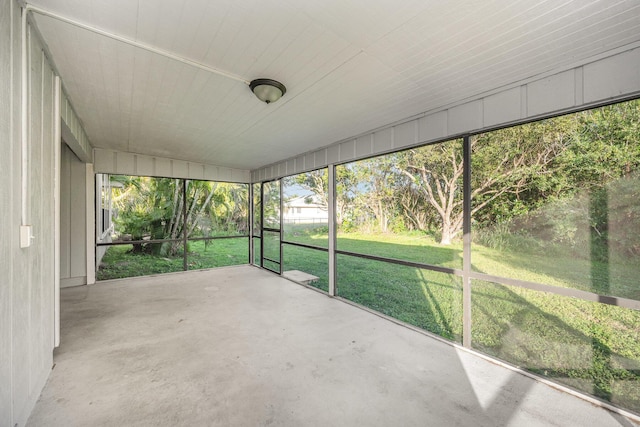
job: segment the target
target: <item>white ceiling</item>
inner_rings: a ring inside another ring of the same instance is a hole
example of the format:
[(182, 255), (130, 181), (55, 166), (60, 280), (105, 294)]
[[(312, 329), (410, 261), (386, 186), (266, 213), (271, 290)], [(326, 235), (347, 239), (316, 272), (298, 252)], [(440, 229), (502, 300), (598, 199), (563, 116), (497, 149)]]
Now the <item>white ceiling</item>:
[(287, 94), (277, 103), (266, 105), (257, 100), (246, 85), (37, 14), (35, 19), (93, 146), (252, 170), (426, 111), (437, 109), (501, 86), (568, 65), (612, 49), (640, 40), (640, 0), (350, 0), (35, 0), (29, 3), (81, 22), (139, 41), (250, 80), (263, 77), (277, 79), (287, 86)]

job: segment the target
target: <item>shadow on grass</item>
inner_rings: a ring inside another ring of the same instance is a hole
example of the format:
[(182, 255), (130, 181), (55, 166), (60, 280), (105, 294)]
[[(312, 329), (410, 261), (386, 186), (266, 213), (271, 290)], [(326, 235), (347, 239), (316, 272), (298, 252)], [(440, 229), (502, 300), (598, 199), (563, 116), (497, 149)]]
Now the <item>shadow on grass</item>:
[(343, 255), (339, 255), (337, 265), (337, 294), (345, 298), (390, 316), (457, 342), (461, 342), (462, 324), (462, 291), (461, 280), (456, 276), (404, 266)]
[[(640, 313), (616, 312), (619, 308), (529, 290), (490, 283), (474, 282), (472, 294), (473, 326), (472, 339), (474, 348), (538, 374), (635, 411), (640, 411), (640, 392), (638, 388), (640, 360), (640, 346), (633, 334), (640, 326)], [(339, 254), (337, 292), (339, 296), (454, 341), (462, 342), (462, 293), (461, 280), (456, 276)]]
[[(484, 282), (475, 282), (472, 293), (472, 346), (481, 351), (507, 361), (530, 371), (553, 379), (564, 384), (640, 413), (640, 390), (637, 385), (640, 380), (640, 359), (631, 359), (623, 355), (638, 354), (638, 342), (628, 342), (625, 348), (614, 351), (612, 346), (625, 340), (623, 335), (615, 336), (616, 328), (608, 329), (602, 325), (619, 323), (612, 311), (616, 308), (560, 296)], [(635, 392), (625, 393), (617, 391), (623, 383), (632, 382)]]

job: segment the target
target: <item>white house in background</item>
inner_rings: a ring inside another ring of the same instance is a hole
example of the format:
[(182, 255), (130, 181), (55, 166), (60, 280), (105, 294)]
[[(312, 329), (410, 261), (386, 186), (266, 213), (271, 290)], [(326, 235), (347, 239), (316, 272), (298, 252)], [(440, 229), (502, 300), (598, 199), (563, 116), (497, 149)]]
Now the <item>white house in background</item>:
[(286, 201), (284, 206), (283, 219), (285, 223), (326, 223), (328, 220), (328, 212), (327, 207), (321, 204), (312, 196), (298, 196)]

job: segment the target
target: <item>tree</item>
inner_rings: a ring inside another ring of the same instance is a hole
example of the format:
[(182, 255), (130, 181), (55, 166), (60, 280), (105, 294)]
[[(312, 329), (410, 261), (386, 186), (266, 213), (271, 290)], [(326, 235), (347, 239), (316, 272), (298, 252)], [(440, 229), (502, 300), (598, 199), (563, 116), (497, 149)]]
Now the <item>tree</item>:
[(395, 168), (396, 158), (394, 153), (389, 155), (381, 156), (360, 161), (353, 164), (354, 179), (357, 183), (355, 192), (357, 196), (355, 200), (364, 212), (367, 212), (374, 221), (379, 231), (385, 233), (389, 231), (389, 226), (397, 211), (396, 198), (395, 189), (399, 187), (398, 182), (399, 176)]
[[(165, 231), (166, 220), (169, 216), (166, 211), (171, 207), (171, 199), (174, 183), (168, 179), (157, 179), (145, 177), (136, 177), (116, 175), (110, 177), (111, 182), (119, 185), (113, 185), (113, 205), (115, 212), (114, 224), (116, 233), (122, 238), (138, 241), (148, 239), (166, 239)], [(133, 252), (142, 252), (152, 246), (136, 242), (133, 246)]]
[(208, 216), (202, 217), (201, 221), (211, 223), (211, 232), (217, 234), (244, 234), (248, 229), (248, 190), (246, 185), (229, 183), (213, 182), (211, 186), (212, 197), (210, 201), (210, 208), (207, 212)]
[[(430, 207), (436, 211), (440, 220), (441, 244), (449, 245), (462, 228), (462, 184), (461, 179), (463, 172), (462, 145), (460, 139), (431, 146), (417, 148), (400, 153), (397, 162), (397, 169), (410, 180), (412, 191), (419, 192)], [(405, 205), (415, 211), (417, 206)]]
[(111, 179), (122, 183), (122, 188), (118, 189), (113, 201), (118, 213), (115, 221), (118, 231), (122, 235), (130, 234), (132, 240), (137, 241), (148, 239), (155, 240), (174, 240), (173, 242), (153, 243), (146, 244), (142, 243), (134, 244), (134, 252), (149, 251), (166, 255), (176, 255), (186, 234), (187, 238), (196, 236), (208, 237), (211, 232), (228, 232), (232, 227), (236, 233), (240, 227), (246, 229), (248, 206), (248, 192), (246, 186), (216, 182), (174, 179), (168, 178), (130, 177), (119, 176)]
[[(516, 201), (524, 193), (535, 188), (531, 185), (535, 176), (544, 176), (548, 173), (556, 155), (568, 146), (570, 139), (567, 127), (570, 123), (571, 118), (560, 118), (551, 120), (523, 125), (478, 135), (471, 137), (472, 169), (471, 179), (472, 215), (481, 217), (478, 213), (506, 194)], [(461, 233), (463, 222), (463, 202), (462, 191), (463, 159), (462, 140), (456, 140), (406, 151), (398, 159), (397, 167), (411, 182), (414, 189), (420, 192), (426, 201), (437, 213), (440, 231), (440, 243), (444, 245), (451, 244), (452, 240)]]
[[(570, 222), (577, 223), (581, 218), (587, 218), (591, 237), (592, 256), (607, 258), (610, 248), (630, 256), (639, 254), (637, 233), (640, 216), (638, 212), (638, 172), (640, 168), (640, 100), (616, 104), (577, 114), (576, 127), (571, 145), (557, 157), (557, 169), (564, 171), (566, 178), (567, 194), (572, 197), (575, 192), (576, 205), (588, 206), (588, 209), (572, 209), (566, 212), (563, 219), (551, 223), (555, 234), (554, 239), (559, 240), (567, 238), (561, 234), (562, 228), (556, 225)], [(589, 203), (577, 203), (580, 199), (588, 196)]]
[[(314, 201), (319, 204), (325, 209), (328, 210), (329, 193), (328, 188), (328, 170), (325, 168), (309, 172), (298, 174), (287, 178), (286, 185), (296, 185), (314, 194)], [(349, 207), (352, 200), (352, 196), (348, 194), (347, 190), (353, 180), (353, 171), (350, 167), (340, 166), (336, 168), (336, 221), (338, 225), (342, 224), (346, 211)]]
[(263, 193), (262, 197), (263, 215), (263, 226), (266, 228), (274, 228), (279, 229), (281, 225), (280, 222), (280, 210), (281, 202), (280, 181), (267, 182), (263, 183)]
[(428, 208), (429, 204), (423, 193), (414, 185), (412, 185), (412, 181), (407, 180), (407, 184), (399, 188), (396, 193), (396, 202), (399, 206), (401, 216), (404, 221), (406, 230), (415, 230), (426, 231), (431, 229), (438, 220), (437, 215), (434, 215), (433, 210)]

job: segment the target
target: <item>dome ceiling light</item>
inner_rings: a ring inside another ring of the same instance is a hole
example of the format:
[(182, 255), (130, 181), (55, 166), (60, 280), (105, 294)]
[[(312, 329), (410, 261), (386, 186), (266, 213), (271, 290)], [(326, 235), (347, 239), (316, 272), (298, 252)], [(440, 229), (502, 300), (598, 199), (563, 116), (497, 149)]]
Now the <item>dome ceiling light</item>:
[(260, 78), (262, 79), (256, 79), (250, 82), (249, 85), (251, 89), (258, 99), (268, 104), (275, 102), (281, 98), (286, 92), (285, 86), (280, 82), (270, 79)]

